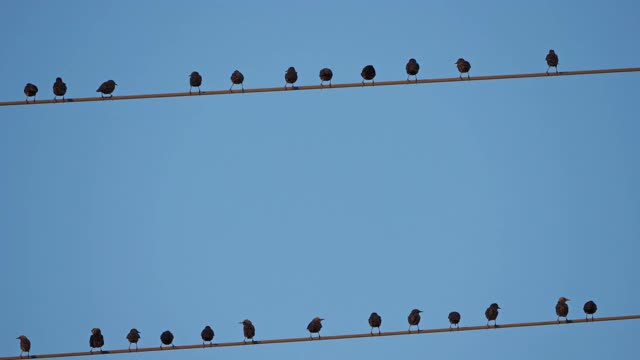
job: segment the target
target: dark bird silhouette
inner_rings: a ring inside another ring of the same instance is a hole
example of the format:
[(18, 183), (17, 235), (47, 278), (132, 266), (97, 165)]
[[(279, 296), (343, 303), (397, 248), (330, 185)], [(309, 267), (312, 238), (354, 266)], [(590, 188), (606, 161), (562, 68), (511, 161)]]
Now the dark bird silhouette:
[(549, 73), (549, 68), (554, 67), (556, 71), (556, 75), (558, 73), (558, 69), (557, 68), (559, 61), (558, 57), (554, 50), (549, 50), (549, 52), (546, 56), (546, 61), (548, 65), (548, 68), (546, 72), (547, 76)]
[(244, 92), (243, 83), (244, 79), (244, 75), (240, 72), (241, 71), (235, 70), (232, 74), (230, 78), (232, 85), (230, 89), (230, 91), (231, 91), (234, 85), (241, 85), (242, 91), (243, 92)]
[(378, 328), (378, 332), (380, 335), (380, 328), (382, 320), (380, 314), (379, 316), (376, 312), (372, 312), (368, 320), (369, 324), (371, 328), (371, 335), (373, 335), (373, 328)]
[(416, 326), (418, 330), (418, 332), (420, 331), (419, 326), (419, 325), (421, 318), (420, 314), (422, 311), (417, 309), (413, 309), (409, 315), (408, 317), (409, 329), (409, 333), (411, 332), (411, 328), (412, 326)]
[(133, 328), (132, 328), (126, 337), (130, 344), (129, 345), (129, 351), (131, 351), (131, 344), (135, 344), (136, 346), (136, 351), (138, 350), (138, 346), (137, 344), (140, 338), (140, 333), (137, 329)]
[(459, 331), (459, 323), (461, 319), (461, 316), (459, 312), (454, 311), (449, 313), (448, 317), (450, 324), (450, 328), (454, 325)]
[(212, 341), (215, 335), (214, 331), (213, 330), (210, 326), (207, 325), (202, 331), (201, 333), (201, 337), (203, 341), (203, 347), (205, 346), (205, 342), (209, 341), (208, 342), (212, 345)]
[(36, 99), (36, 95), (38, 91), (38, 90), (37, 86), (31, 83), (27, 83), (24, 88), (24, 93), (27, 97), (26, 100), (27, 104), (29, 102), (28, 99), (30, 97), (34, 97), (33, 101), (34, 103)]
[(329, 82), (329, 87), (333, 86), (332, 85), (331, 82), (333, 75), (332, 70), (328, 68), (324, 68), (320, 70), (319, 75), (319, 76), (321, 80), (321, 87), (322, 87), (324, 82), (327, 81)]
[(112, 97), (111, 93), (112, 94), (117, 84), (113, 80), (109, 80), (107, 81), (102, 83), (98, 89), (95, 91), (102, 93), (100, 97), (104, 97), (104, 95), (111, 95), (108, 97)]
[(67, 87), (60, 77), (57, 77), (54, 84), (53, 85), (54, 101), (56, 101), (58, 96), (62, 96), (62, 100), (64, 101), (64, 97), (66, 93), (67, 89)]
[(239, 323), (243, 325), (244, 342), (246, 343), (246, 340), (249, 339), (254, 343), (255, 343), (255, 339), (254, 341), (253, 339), (255, 335), (255, 328), (251, 321), (249, 320), (245, 320)]
[(499, 312), (498, 310), (501, 309), (498, 305), (497, 303), (493, 303), (485, 310), (485, 315), (488, 321), (487, 323), (487, 327), (489, 327), (489, 323), (490, 321), (494, 321), (494, 327), (497, 326), (497, 319)]
[(596, 312), (597, 310), (597, 306), (595, 302), (590, 300), (584, 304), (583, 309), (586, 315), (586, 319), (588, 320), (588, 315), (591, 315), (591, 319), (593, 322), (593, 316)]
[(285, 87), (285, 91), (287, 88), (287, 84), (292, 84), (292, 88), (293, 86), (293, 84), (297, 81), (298, 77), (297, 73), (294, 67), (289, 67), (285, 74), (285, 82), (286, 80)]
[(322, 327), (322, 323), (321, 323), (324, 319), (317, 317), (313, 318), (309, 324), (308, 323), (307, 329), (310, 333), (310, 338), (314, 339), (313, 338), (312, 334), (314, 333), (318, 333), (318, 338), (320, 339), (321, 338), (320, 333), (320, 331)]
[(366, 65), (363, 69), (361, 73), (363, 79), (362, 83), (364, 87), (364, 81), (367, 80), (371, 80), (372, 82), (372, 86), (376, 84), (375, 83), (374, 79), (376, 75), (375, 68), (371, 65)]
[(94, 348), (99, 348), (101, 353), (102, 352), (102, 348), (104, 345), (104, 338), (99, 328), (93, 328), (91, 331), (92, 334), (89, 341), (91, 348), (90, 352), (92, 353)]
[(567, 317), (569, 312), (569, 308), (567, 303), (566, 302), (571, 300), (564, 297), (560, 297), (555, 307), (556, 313), (558, 317), (556, 321), (560, 322), (560, 317), (564, 317), (566, 322), (568, 322), (568, 318)]
[(20, 346), (21, 352), (20, 357), (21, 359), (24, 352), (28, 353), (27, 354), (27, 357), (29, 357), (30, 347), (31, 349), (31, 343), (29, 339), (25, 336), (23, 335), (21, 335), (15, 339), (20, 339)]
[(406, 65), (406, 71), (408, 75), (407, 81), (409, 81), (410, 77), (411, 76), (415, 76), (416, 83), (417, 81), (417, 75), (419, 71), (420, 67), (416, 60), (412, 58), (411, 58)]
[(190, 88), (189, 92), (191, 95), (192, 91), (192, 88), (197, 87), (198, 89), (198, 93), (200, 94), (201, 92), (200, 87), (202, 83), (202, 77), (197, 71), (193, 71), (190, 75)]
[(460, 72), (460, 79), (462, 79), (462, 75), (463, 73), (467, 73), (468, 79), (470, 79), (469, 74), (469, 72), (471, 68), (471, 64), (467, 61), (462, 58), (459, 58), (456, 63), (458, 71)]
[(162, 333), (160, 337), (161, 341), (160, 349), (163, 349), (163, 344), (169, 346), (167, 345), (171, 345), (173, 349), (174, 347), (175, 349), (175, 345), (173, 345), (174, 336), (171, 332), (167, 330)]

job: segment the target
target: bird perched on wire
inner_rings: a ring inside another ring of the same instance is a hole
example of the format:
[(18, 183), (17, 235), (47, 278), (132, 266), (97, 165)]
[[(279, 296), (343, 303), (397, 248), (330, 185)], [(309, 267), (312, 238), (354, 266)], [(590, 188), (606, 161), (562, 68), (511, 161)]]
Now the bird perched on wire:
[(175, 349), (175, 345), (173, 345), (174, 336), (171, 332), (167, 330), (162, 333), (160, 337), (161, 341), (160, 349), (163, 349), (163, 344), (168, 346), (171, 345), (173, 349), (174, 347)]
[(90, 352), (92, 353), (94, 348), (99, 348), (101, 353), (102, 352), (102, 348), (104, 345), (104, 338), (99, 328), (93, 328), (91, 331), (92, 334), (89, 341), (91, 348)]
[(34, 103), (36, 99), (36, 95), (38, 91), (38, 90), (37, 86), (31, 83), (27, 83), (24, 88), (24, 93), (27, 97), (26, 100), (27, 104), (29, 102), (28, 99), (30, 97), (34, 97), (33, 101)]
[(409, 315), (408, 317), (409, 329), (409, 333), (411, 333), (411, 328), (412, 326), (416, 326), (418, 330), (418, 332), (420, 331), (419, 326), (419, 325), (421, 318), (420, 314), (422, 311), (418, 309), (413, 309)]
[(586, 319), (588, 320), (588, 315), (591, 315), (591, 319), (593, 322), (593, 316), (597, 310), (597, 306), (595, 302), (590, 300), (591, 301), (586, 302), (583, 307), (583, 311), (584, 311), (586, 315)]
[(371, 65), (366, 65), (363, 69), (361, 73), (363, 80), (362, 84), (364, 85), (365, 80), (371, 80), (372, 82), (372, 86), (376, 85), (375, 84), (374, 77), (375, 79), (376, 73), (375, 68)]
[(214, 331), (213, 330), (210, 326), (207, 325), (202, 331), (201, 333), (201, 337), (203, 341), (203, 347), (205, 347), (205, 342), (209, 341), (208, 342), (212, 345), (212, 341), (215, 335)]
[(110, 95), (109, 97), (112, 97), (111, 93), (112, 94), (115, 89), (116, 85), (117, 85), (114, 80), (110, 80), (103, 82), (100, 86), (96, 91), (101, 93), (101, 97), (105, 98), (104, 97), (104, 95)]
[(556, 71), (556, 75), (558, 72), (557, 68), (559, 61), (558, 57), (554, 50), (549, 50), (549, 52), (546, 56), (546, 61), (548, 65), (548, 68), (546, 72), (547, 76), (549, 73), (549, 68), (554, 67)]
[(20, 346), (21, 352), (20, 357), (21, 359), (24, 352), (28, 353), (27, 354), (27, 357), (29, 357), (30, 347), (31, 349), (31, 343), (29, 339), (25, 336), (23, 335), (21, 335), (15, 339), (20, 339)]
[(320, 70), (319, 75), (319, 76), (321, 80), (321, 87), (322, 87), (324, 82), (327, 81), (329, 82), (329, 87), (332, 87), (331, 82), (333, 75), (332, 70), (328, 68), (324, 68)]
[(67, 87), (60, 77), (57, 77), (53, 85), (54, 101), (55, 102), (56, 101), (58, 96), (62, 96), (62, 100), (64, 101), (64, 97), (66, 93), (67, 89)]
[(415, 76), (415, 80), (417, 83), (417, 75), (419, 71), (420, 67), (416, 60), (413, 58), (411, 58), (406, 65), (406, 71), (408, 75), (407, 81), (409, 81), (410, 77), (411, 76)]
[(450, 328), (455, 325), (455, 326), (459, 331), (459, 323), (461, 319), (461, 316), (459, 312), (454, 311), (449, 313), (448, 317), (450, 324)]
[(566, 322), (568, 322), (568, 318), (567, 317), (569, 312), (569, 308), (567, 303), (566, 302), (571, 300), (569, 299), (564, 297), (560, 297), (555, 307), (556, 313), (558, 317), (557, 316), (557, 321), (560, 322), (560, 317), (564, 317)]
[(371, 335), (373, 335), (373, 328), (378, 328), (378, 332), (380, 335), (380, 328), (382, 320), (380, 314), (379, 316), (376, 312), (372, 312), (368, 320), (369, 324), (371, 328)]
[(200, 87), (202, 83), (202, 77), (197, 71), (193, 71), (190, 75), (190, 88), (189, 92), (191, 95), (192, 91), (192, 88), (197, 87), (198, 89), (198, 93), (200, 94), (201, 92)]
[(487, 323), (487, 327), (489, 327), (489, 323), (490, 321), (494, 321), (494, 327), (498, 326), (497, 325), (497, 318), (499, 314), (499, 309), (501, 309), (498, 305), (497, 303), (493, 303), (485, 310), (485, 315), (488, 321)]
[(297, 73), (294, 67), (289, 67), (286, 72), (285, 75), (285, 82), (286, 80), (285, 87), (285, 91), (287, 88), (287, 84), (292, 84), (292, 88), (295, 82), (297, 81), (298, 77)]
[(253, 339), (255, 335), (255, 328), (254, 326), (250, 320), (245, 320), (239, 323), (243, 325), (244, 343), (246, 343), (246, 340), (249, 339), (254, 343), (256, 342)]
[(462, 75), (463, 73), (467, 73), (468, 79), (470, 79), (469, 74), (469, 72), (471, 68), (471, 64), (467, 61), (462, 58), (459, 58), (456, 63), (458, 71), (460, 72), (460, 79), (462, 79)]
[(231, 75), (230, 79), (232, 83), (232, 85), (230, 89), (229, 90), (231, 91), (234, 85), (241, 85), (242, 91), (243, 92), (244, 92), (243, 83), (244, 79), (244, 75), (240, 72), (241, 71), (235, 70)]
[(132, 328), (126, 337), (130, 344), (129, 345), (129, 351), (131, 351), (131, 344), (135, 344), (136, 346), (136, 352), (138, 349), (138, 345), (137, 345), (140, 338), (140, 333), (137, 329), (133, 328)]
[(308, 323), (307, 329), (310, 333), (310, 338), (313, 339), (312, 333), (318, 333), (318, 337), (320, 340), (321, 336), (320, 335), (320, 331), (322, 327), (322, 323), (321, 323), (324, 319), (317, 317), (313, 318), (309, 324)]

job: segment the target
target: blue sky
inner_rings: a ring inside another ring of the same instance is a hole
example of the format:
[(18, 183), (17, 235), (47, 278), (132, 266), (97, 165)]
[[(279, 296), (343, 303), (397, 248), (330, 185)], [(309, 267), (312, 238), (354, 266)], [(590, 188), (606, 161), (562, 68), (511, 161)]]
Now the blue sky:
[[(404, 330), (412, 307), (424, 310), (421, 328), (446, 327), (449, 310), (462, 313), (462, 326), (484, 324), (484, 309), (493, 301), (503, 307), (498, 323), (552, 320), (558, 296), (570, 297), (570, 318), (582, 318), (582, 303), (593, 298), (599, 305), (597, 316), (638, 314), (640, 170), (637, 111), (637, 73), (603, 75), (163, 99), (6, 107), (0, 109), (0, 271), (3, 296), (0, 356), (18, 355), (18, 334), (30, 337), (33, 354), (87, 350), (91, 327), (102, 328), (108, 350), (127, 348), (126, 333), (134, 326), (142, 332), (141, 347), (158, 346), (161, 331), (172, 330), (177, 346), (198, 343), (201, 329), (208, 323), (216, 332), (215, 342), (242, 341), (241, 320), (252, 319), (259, 339), (306, 336), (306, 324), (316, 315), (325, 318), (323, 335), (367, 332), (367, 316), (374, 310), (383, 316), (382, 331)], [(404, 65), (411, 56), (421, 64), (420, 78), (458, 76), (454, 61), (461, 56), (472, 62), (471, 76), (545, 71), (544, 55), (552, 47), (560, 56), (560, 71), (638, 66), (638, 3), (631, 1), (602, 2), (420, 1), (369, 2), (341, 1), (308, 2), (6, 1), (0, 16), (3, 45), (1, 101), (20, 100), (27, 81), (40, 86), (39, 99), (52, 98), (51, 86), (58, 75), (68, 84), (68, 97), (92, 97), (100, 83), (111, 78), (119, 84), (114, 95), (188, 91), (188, 74), (196, 69), (203, 75), (203, 90), (227, 89), (234, 69), (244, 72), (245, 88), (283, 86), (285, 69), (296, 66), (300, 85), (319, 84), (318, 70), (330, 66), (336, 83), (359, 81), (363, 65), (374, 64), (378, 81), (405, 79)], [(552, 327), (501, 330), (111, 356), (125, 359), (288, 358), (490, 357), (495, 359), (592, 358), (634, 357), (640, 321), (627, 321)]]

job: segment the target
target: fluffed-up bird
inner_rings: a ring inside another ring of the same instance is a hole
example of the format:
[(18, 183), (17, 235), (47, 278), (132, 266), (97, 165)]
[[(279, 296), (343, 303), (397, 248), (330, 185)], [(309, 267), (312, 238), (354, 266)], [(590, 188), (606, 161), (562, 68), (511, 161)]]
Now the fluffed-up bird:
[(20, 358), (24, 357), (23, 356), (23, 353), (26, 352), (28, 357), (30, 356), (29, 354), (31, 346), (31, 342), (30, 341), (26, 336), (22, 335), (21, 335), (15, 339), (20, 339), (20, 350), (21, 348)]
[(488, 321), (487, 323), (487, 327), (489, 327), (489, 325), (490, 321), (494, 321), (494, 327), (498, 326), (497, 325), (497, 318), (499, 314), (499, 309), (501, 309), (498, 305), (497, 303), (493, 303), (485, 310), (485, 315)]
[(255, 344), (255, 340), (253, 339), (255, 335), (255, 328), (251, 321), (247, 319), (239, 323), (243, 325), (244, 343), (246, 343), (246, 340), (249, 339)]
[(200, 87), (202, 84), (202, 77), (197, 71), (193, 71), (190, 75), (190, 88), (189, 93), (191, 94), (194, 87), (198, 88), (198, 94), (202, 93), (201, 92)]
[(459, 330), (459, 323), (461, 319), (461, 316), (459, 312), (454, 311), (449, 313), (448, 318), (450, 323), (450, 327), (451, 329), (453, 325), (454, 326)]
[(313, 338), (312, 334), (317, 332), (319, 340), (321, 338), (320, 333), (320, 331), (322, 327), (322, 323), (321, 323), (324, 319), (317, 317), (313, 318), (309, 324), (308, 323), (307, 329), (310, 333), (310, 338), (313, 339)]
[(57, 77), (53, 85), (54, 101), (57, 101), (57, 96), (61, 96), (63, 101), (67, 90), (67, 86), (66, 85), (60, 77)]
[(566, 302), (571, 300), (569, 299), (564, 297), (560, 297), (555, 307), (556, 312), (557, 316), (557, 321), (560, 322), (560, 317), (564, 317), (566, 322), (568, 322), (568, 318), (567, 317), (569, 312), (569, 308), (567, 303)]
[(173, 345), (174, 336), (171, 332), (167, 330), (162, 333), (160, 337), (161, 342), (160, 349), (163, 349), (163, 344), (168, 346), (171, 345), (173, 349), (174, 347), (175, 349), (175, 345)]
[(588, 320), (588, 316), (591, 315), (591, 319), (593, 322), (594, 317), (593, 315), (595, 314), (597, 310), (597, 306), (595, 302), (590, 300), (591, 301), (586, 302), (583, 307), (583, 311), (584, 311), (586, 315), (586, 319)]
[(467, 73), (468, 79), (470, 79), (469, 72), (471, 68), (471, 64), (467, 61), (462, 58), (459, 58), (456, 63), (458, 71), (459, 71), (460, 75), (460, 79), (462, 79), (462, 75), (463, 73)]
[(376, 312), (372, 312), (369, 317), (368, 322), (371, 328), (371, 335), (373, 335), (373, 328), (378, 328), (378, 332), (380, 335), (380, 328), (382, 320), (380, 314), (379, 316)]
[(557, 68), (559, 61), (558, 57), (554, 50), (551, 49), (547, 55), (546, 56), (546, 61), (548, 65), (548, 68), (546, 72), (547, 76), (549, 73), (549, 68), (554, 67), (556, 71), (556, 75), (558, 73), (558, 69)]
[(103, 82), (100, 86), (96, 91), (101, 93), (101, 97), (104, 97), (104, 95), (111, 95), (108, 97), (110, 97), (114, 96), (112, 94), (115, 89), (116, 85), (117, 85), (114, 80), (110, 80)]
[(289, 67), (285, 74), (285, 82), (286, 80), (285, 87), (285, 91), (287, 88), (287, 84), (291, 84), (293, 88), (293, 84), (297, 81), (298, 77), (297, 73), (294, 67)]
[(36, 99), (36, 95), (38, 91), (38, 90), (37, 86), (31, 83), (27, 83), (24, 88), (24, 93), (26, 96), (27, 97), (26, 100), (27, 104), (29, 102), (28, 99), (30, 97), (34, 97), (33, 101), (34, 103)]
[(365, 80), (371, 80), (372, 82), (372, 86), (376, 85), (375, 84), (374, 77), (375, 79), (376, 73), (375, 68), (371, 65), (367, 65), (362, 69), (361, 76), (363, 79), (362, 83), (363, 87), (364, 85)]
[(212, 341), (215, 335), (215, 334), (212, 328), (208, 325), (202, 330), (201, 335), (201, 337), (203, 341), (203, 347), (205, 346), (205, 342), (209, 342), (211, 346), (212, 345)]
[(420, 67), (416, 60), (413, 58), (411, 58), (406, 65), (406, 71), (408, 75), (407, 80), (408, 82), (411, 76), (415, 76), (415, 80), (417, 83), (417, 75), (419, 71)]
[(422, 311), (418, 309), (413, 309), (409, 315), (408, 317), (409, 329), (409, 333), (411, 332), (411, 328), (412, 326), (416, 326), (419, 333), (419, 330), (420, 332), (419, 325), (421, 318), (420, 314)]
[(241, 85), (242, 92), (244, 92), (243, 83), (244, 79), (244, 76), (240, 71), (236, 70), (231, 74), (230, 79), (232, 83), (232, 84), (229, 90), (230, 91), (231, 91), (234, 85)]
[(327, 68), (320, 69), (319, 76), (321, 80), (321, 87), (322, 87), (324, 82), (327, 81), (329, 82), (329, 87), (333, 86), (332, 85), (331, 82), (333, 75), (333, 73), (331, 69)]
[(102, 353), (102, 348), (104, 345), (104, 338), (99, 328), (93, 328), (91, 331), (92, 334), (89, 341), (91, 349), (90, 352), (92, 353), (94, 348), (99, 348)]
[(131, 344), (135, 344), (136, 346), (136, 352), (138, 349), (138, 342), (140, 338), (140, 333), (137, 329), (133, 328), (132, 328), (126, 337), (130, 344), (128, 350), (131, 351)]

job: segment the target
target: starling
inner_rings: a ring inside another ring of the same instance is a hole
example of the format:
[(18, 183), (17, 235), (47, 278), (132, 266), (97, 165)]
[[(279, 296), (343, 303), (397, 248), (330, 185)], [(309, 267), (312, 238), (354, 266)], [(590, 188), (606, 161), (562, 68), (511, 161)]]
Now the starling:
[(36, 95), (38, 91), (38, 89), (36, 85), (29, 83), (27, 83), (24, 88), (24, 94), (27, 96), (26, 101), (28, 104), (28, 99), (29, 97), (33, 97), (34, 98), (33, 102), (35, 102), (36, 98)]
[(406, 65), (406, 71), (408, 75), (407, 81), (409, 81), (410, 76), (415, 76), (415, 79), (417, 83), (417, 75), (419, 71), (420, 66), (419, 65), (415, 59), (411, 58)]
[(490, 321), (494, 321), (494, 327), (498, 326), (497, 325), (497, 318), (499, 313), (498, 309), (501, 309), (498, 305), (497, 303), (493, 303), (485, 310), (485, 315), (488, 321), (487, 323), (487, 327), (489, 327), (489, 323)]
[(585, 303), (583, 309), (586, 315), (586, 319), (588, 320), (588, 315), (592, 315), (591, 319), (593, 322), (593, 315), (597, 310), (597, 306), (595, 302), (593, 301), (589, 301)]
[(246, 339), (250, 339), (254, 344), (255, 342), (253, 339), (255, 335), (255, 328), (251, 321), (249, 320), (245, 320), (239, 323), (243, 325), (244, 342), (246, 343)]
[(199, 95), (201, 92), (200, 87), (202, 83), (202, 77), (197, 71), (193, 71), (190, 75), (190, 89), (189, 93), (191, 94), (192, 92), (192, 88), (197, 86), (198, 90)]
[(104, 345), (104, 339), (100, 329), (98, 328), (93, 328), (91, 331), (92, 335), (90, 337), (90, 344), (91, 348), (90, 352), (92, 353), (94, 348), (99, 348), (102, 353), (102, 348)]
[(307, 329), (310, 333), (310, 338), (313, 339), (312, 333), (318, 333), (318, 338), (320, 339), (321, 338), (320, 333), (320, 331), (322, 327), (322, 323), (321, 323), (324, 319), (317, 317), (316, 317), (308, 324)]
[(203, 341), (203, 347), (205, 346), (205, 342), (208, 341), (212, 346), (212, 341), (215, 335), (214, 331), (213, 330), (210, 326), (207, 325), (202, 331), (201, 333), (201, 337)]
[(468, 79), (470, 79), (469, 74), (469, 72), (471, 68), (471, 64), (467, 61), (462, 58), (459, 58), (456, 63), (458, 69), (460, 73), (460, 79), (462, 79), (462, 75), (463, 73), (467, 73)]
[(374, 79), (376, 75), (375, 68), (371, 65), (366, 65), (363, 69), (361, 73), (363, 79), (362, 83), (364, 87), (364, 81), (367, 80), (371, 80), (372, 82), (372, 87), (375, 83)]
[(95, 91), (102, 93), (100, 97), (104, 97), (104, 95), (110, 95), (111, 98), (112, 96), (112, 92), (114, 91), (117, 84), (112, 80), (108, 80), (100, 85), (100, 87)]
[(241, 85), (242, 89), (242, 92), (244, 92), (243, 83), (244, 79), (244, 75), (240, 72), (241, 71), (235, 70), (232, 74), (230, 78), (232, 85), (230, 89), (230, 92), (234, 84), (235, 85)]
[(20, 336), (15, 339), (19, 339), (20, 341), (20, 345), (21, 351), (20, 358), (22, 358), (22, 354), (25, 352), (27, 352), (27, 357), (31, 356), (29, 354), (31, 346), (30, 340), (25, 336), (23, 335)]
[(419, 323), (421, 319), (420, 313), (423, 311), (417, 309), (413, 309), (409, 315), (408, 318), (408, 322), (410, 326), (409, 329), (409, 333), (411, 332), (411, 328), (412, 326), (416, 326), (419, 333)]
[(566, 322), (568, 322), (568, 318), (567, 318), (569, 310), (568, 304), (566, 304), (566, 302), (571, 300), (564, 297), (560, 297), (557, 303), (555, 308), (557, 316), (558, 316), (557, 321), (560, 322), (559, 317), (564, 317)]
[(67, 88), (66, 84), (64, 83), (60, 77), (57, 77), (54, 84), (53, 85), (54, 101), (56, 101), (58, 96), (62, 96), (63, 102), (64, 100), (64, 95), (66, 94)]
[(293, 86), (293, 85), (297, 80), (298, 78), (297, 73), (294, 67), (289, 67), (285, 74), (285, 81), (286, 79), (285, 87), (285, 91), (287, 88), (287, 84), (292, 84), (292, 88)]
[(324, 82), (327, 81), (329, 82), (329, 87), (331, 87), (331, 82), (333, 75), (332, 70), (328, 68), (324, 68), (320, 70), (319, 75), (319, 76), (321, 80), (321, 87), (322, 87)]
[(459, 323), (461, 319), (461, 316), (459, 312), (454, 311), (449, 313), (448, 317), (450, 324), (450, 329), (454, 324), (459, 331)]
[(554, 50), (549, 50), (549, 52), (546, 56), (546, 61), (548, 65), (548, 68), (546, 72), (547, 76), (549, 73), (549, 68), (554, 67), (556, 71), (556, 75), (558, 72), (557, 67), (559, 60), (557, 55)]
[(138, 346), (137, 344), (140, 338), (140, 333), (137, 329), (133, 328), (132, 328), (126, 337), (130, 343), (129, 347), (129, 351), (131, 351), (131, 344), (135, 344), (136, 346), (136, 351), (138, 350)]
[(167, 330), (162, 333), (160, 337), (161, 341), (160, 349), (164, 348), (161, 346), (164, 345), (171, 345), (173, 349), (174, 347), (175, 349), (175, 345), (173, 345), (174, 336), (171, 332)]
[(371, 335), (373, 335), (373, 328), (377, 327), (378, 329), (379, 335), (380, 333), (380, 328), (382, 320), (380, 316), (375, 312), (372, 312), (368, 320), (369, 324), (371, 327)]

